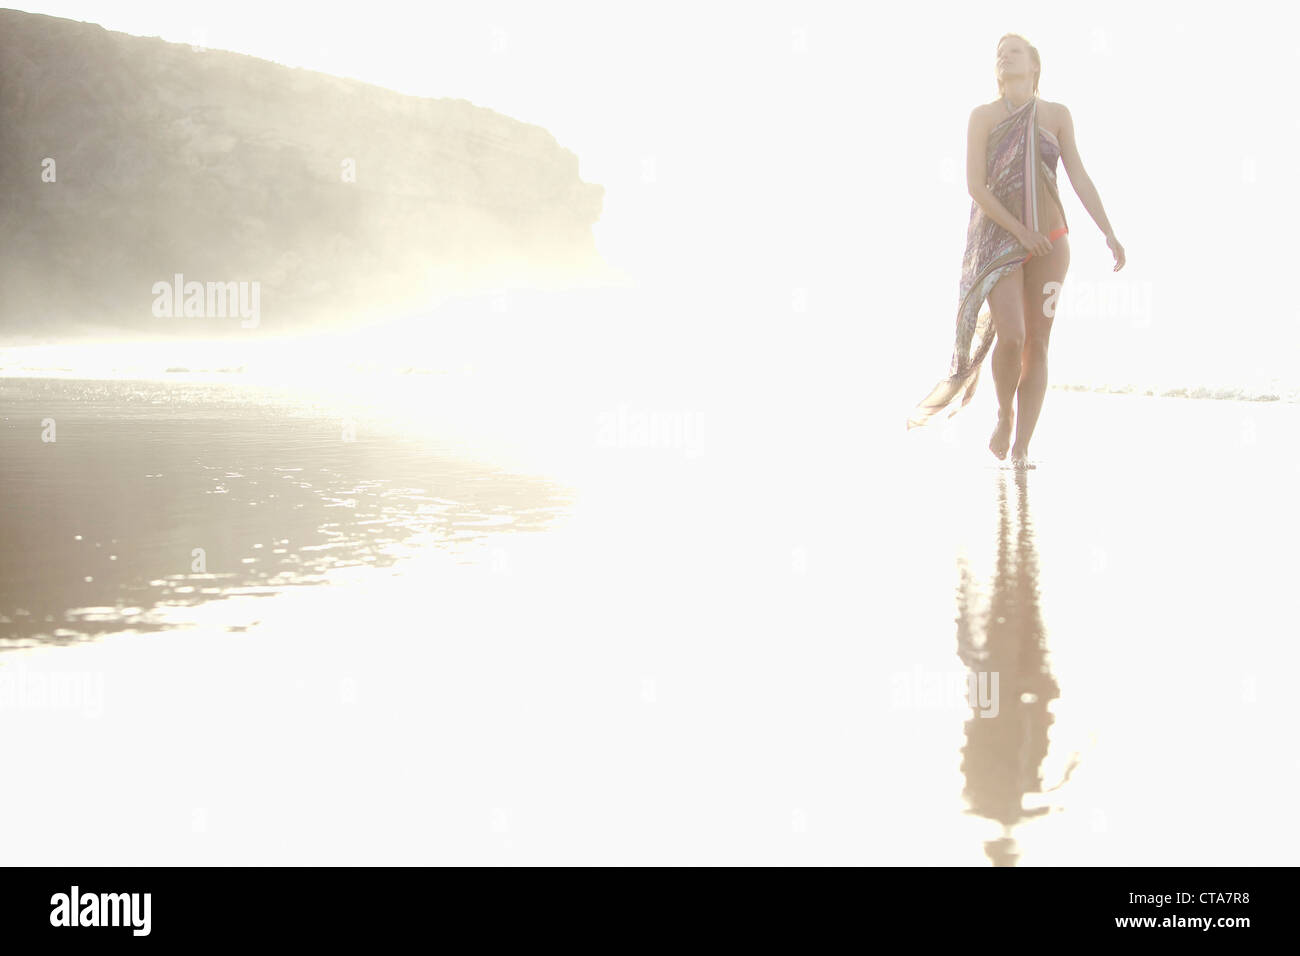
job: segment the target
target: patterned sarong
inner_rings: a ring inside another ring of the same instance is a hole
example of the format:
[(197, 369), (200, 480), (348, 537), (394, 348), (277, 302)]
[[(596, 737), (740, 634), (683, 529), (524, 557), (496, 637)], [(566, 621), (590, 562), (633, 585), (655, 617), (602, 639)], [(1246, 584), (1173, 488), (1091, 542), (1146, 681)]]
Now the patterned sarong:
[[(948, 414), (949, 419), (971, 401), (978, 381), (981, 366), (996, 339), (990, 311), (980, 312), (988, 296), (999, 280), (1029, 259), (1028, 251), (972, 201), (961, 281), (955, 345), (947, 377), (939, 382), (912, 412), (908, 420), (908, 429), (922, 425), (962, 394), (961, 402)], [(1033, 96), (991, 130), (986, 151), (988, 184), (995, 197), (1029, 229), (1039, 232), (1042, 202), (1051, 201), (1060, 207), (1055, 180), (1054, 159), (1050, 167), (1041, 156), (1037, 112), (1038, 96)]]

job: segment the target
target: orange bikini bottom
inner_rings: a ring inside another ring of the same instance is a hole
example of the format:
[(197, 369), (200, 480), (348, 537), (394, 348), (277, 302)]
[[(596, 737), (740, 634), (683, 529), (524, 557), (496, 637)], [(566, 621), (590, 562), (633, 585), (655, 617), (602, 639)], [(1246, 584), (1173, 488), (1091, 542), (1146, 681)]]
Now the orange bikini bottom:
[[(1068, 227), (1062, 226), (1051, 231), (1048, 235), (1048, 239), (1053, 242), (1062, 236), (1068, 233)], [(1034, 256), (1031, 252), (1022, 262), (1026, 262)]]

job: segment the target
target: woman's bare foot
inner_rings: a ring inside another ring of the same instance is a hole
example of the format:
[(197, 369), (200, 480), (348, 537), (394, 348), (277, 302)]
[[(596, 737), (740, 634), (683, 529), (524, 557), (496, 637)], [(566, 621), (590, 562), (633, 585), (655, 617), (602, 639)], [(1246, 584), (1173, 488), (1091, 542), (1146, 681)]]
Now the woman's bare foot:
[(1000, 460), (1005, 459), (1011, 439), (1014, 421), (1014, 412), (1010, 409), (998, 409), (998, 421), (989, 443), (989, 447), (993, 454)]
[(1037, 466), (1030, 462), (1027, 455), (1027, 451), (1019, 448), (1013, 448), (1011, 452), (1011, 462), (1016, 468), (1023, 469), (1032, 469)]

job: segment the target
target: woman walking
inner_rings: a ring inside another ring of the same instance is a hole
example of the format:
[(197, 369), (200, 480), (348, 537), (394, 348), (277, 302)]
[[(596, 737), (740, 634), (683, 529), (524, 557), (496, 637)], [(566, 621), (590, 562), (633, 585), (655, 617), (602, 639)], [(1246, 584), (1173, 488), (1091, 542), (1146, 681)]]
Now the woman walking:
[[(1079, 199), (1103, 233), (1115, 259), (1114, 272), (1125, 266), (1125, 254), (1109, 223), (1098, 194), (1079, 157), (1071, 116), (1065, 105), (1040, 100), (1037, 93), (1041, 62), (1038, 51), (1018, 34), (1008, 34), (999, 40), (996, 65), (999, 99), (972, 110), (968, 130), (967, 181), (972, 203), (961, 282), (955, 346), (948, 374), (914, 409), (907, 428), (920, 426), (964, 392), (949, 418), (972, 400), (983, 360), (991, 349), (999, 416), (988, 447), (998, 459), (1005, 459), (1009, 450), (1015, 467), (1034, 468), (1026, 456), (1047, 386), (1047, 351), (1055, 304), (1069, 264), (1068, 230), (1056, 183), (1056, 160), (1059, 155)], [(979, 314), (986, 299), (990, 311)]]

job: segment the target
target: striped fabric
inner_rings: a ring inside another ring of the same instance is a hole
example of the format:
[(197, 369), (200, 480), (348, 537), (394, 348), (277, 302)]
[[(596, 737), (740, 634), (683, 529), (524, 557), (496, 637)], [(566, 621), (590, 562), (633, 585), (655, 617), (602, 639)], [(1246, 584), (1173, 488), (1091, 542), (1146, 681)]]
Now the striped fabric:
[[(961, 394), (961, 402), (948, 414), (949, 419), (969, 403), (978, 383), (980, 367), (996, 339), (989, 311), (980, 312), (996, 283), (1031, 257), (1025, 248), (972, 201), (961, 281), (955, 345), (947, 377), (940, 381), (909, 415), (908, 430), (924, 424)], [(989, 135), (987, 150), (988, 185), (1000, 203), (1031, 230), (1040, 231), (1040, 205), (1046, 196), (1060, 208), (1054, 170), (1060, 147), (1037, 124), (1038, 96), (1033, 96), (998, 124)]]

